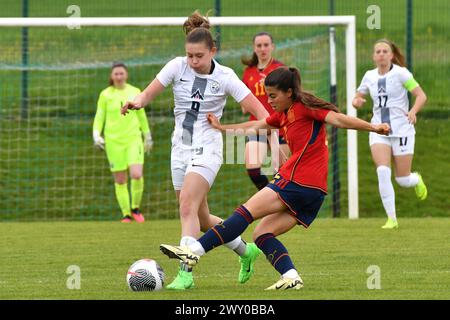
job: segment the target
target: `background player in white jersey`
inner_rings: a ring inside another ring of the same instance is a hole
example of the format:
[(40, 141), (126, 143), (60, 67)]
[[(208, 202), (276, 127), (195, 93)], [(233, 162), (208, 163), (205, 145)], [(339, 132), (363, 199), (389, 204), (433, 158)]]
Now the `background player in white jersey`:
[[(395, 179), (401, 187), (415, 187), (416, 196), (423, 201), (427, 196), (427, 189), (420, 174), (416, 172), (411, 173), (415, 138), (415, 132), (414, 125), (417, 120), (417, 114), (422, 108), (426, 101), (426, 95), (409, 71), (405, 67), (404, 58), (399, 49), (394, 43), (386, 39), (382, 39), (375, 42), (373, 58), (377, 68), (366, 72), (353, 100), (353, 106), (359, 109), (366, 101), (363, 97), (369, 93), (373, 101), (373, 116), (371, 122), (375, 124), (387, 123), (392, 127), (389, 136), (383, 136), (373, 133), (369, 133), (369, 142), (373, 160), (377, 168), (377, 173), (379, 184), (379, 191), (388, 219), (386, 223), (382, 228), (387, 229), (398, 228), (395, 205), (395, 194), (391, 179), (391, 155), (393, 156), (395, 172)], [(408, 90), (416, 98), (413, 107), (409, 110)]]
[[(186, 246), (195, 241), (199, 235), (200, 230), (205, 231), (223, 220), (218, 217), (210, 214), (207, 202), (207, 194), (211, 187), (223, 161), (223, 150), (222, 134), (213, 128), (207, 120), (207, 113), (213, 113), (216, 117), (221, 118), (227, 97), (232, 96), (241, 106), (246, 111), (261, 119), (266, 118), (269, 114), (257, 99), (231, 69), (221, 65), (213, 59), (217, 50), (215, 43), (209, 29), (209, 21), (196, 11), (186, 21), (183, 28), (187, 35), (185, 43), (186, 57), (178, 57), (168, 62), (145, 90), (132, 102), (127, 102), (122, 109), (122, 115), (129, 109), (140, 109), (149, 103), (168, 86), (172, 84), (175, 104), (175, 127), (172, 139), (171, 168), (173, 184), (179, 204), (179, 209), (182, 231), (181, 246)], [(239, 237), (225, 245), (240, 255), (241, 268), (238, 279), (242, 283), (247, 281), (253, 272), (253, 262), (260, 253), (255, 244), (247, 244)], [(188, 289), (194, 285), (191, 269), (186, 265), (182, 264), (176, 278), (167, 288), (172, 289)]]

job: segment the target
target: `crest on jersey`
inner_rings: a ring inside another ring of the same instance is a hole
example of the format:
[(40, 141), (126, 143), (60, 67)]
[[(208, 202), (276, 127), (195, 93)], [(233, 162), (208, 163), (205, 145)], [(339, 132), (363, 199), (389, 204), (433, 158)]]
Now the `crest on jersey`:
[(210, 86), (211, 92), (215, 94), (219, 92), (220, 88), (220, 84), (216, 81), (212, 80), (211, 82), (210, 80)]
[(201, 92), (200, 93), (200, 89), (196, 89), (198, 90), (195, 90), (193, 94), (192, 93), (191, 98), (198, 100), (204, 100), (204, 98)]

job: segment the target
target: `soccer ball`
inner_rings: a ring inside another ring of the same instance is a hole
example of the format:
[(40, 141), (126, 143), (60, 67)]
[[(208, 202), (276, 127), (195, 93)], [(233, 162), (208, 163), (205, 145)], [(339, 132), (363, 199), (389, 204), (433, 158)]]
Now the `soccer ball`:
[(156, 261), (149, 259), (141, 259), (132, 264), (127, 273), (127, 278), (126, 276), (128, 287), (133, 291), (156, 291), (162, 289), (164, 283), (164, 279), (165, 275), (163, 270)]

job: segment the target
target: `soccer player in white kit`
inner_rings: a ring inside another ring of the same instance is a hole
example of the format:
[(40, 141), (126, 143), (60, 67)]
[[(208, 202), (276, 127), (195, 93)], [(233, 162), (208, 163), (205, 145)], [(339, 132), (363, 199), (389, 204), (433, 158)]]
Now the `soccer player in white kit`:
[[(222, 134), (211, 126), (207, 119), (207, 114), (212, 113), (220, 119), (228, 96), (232, 96), (241, 106), (246, 111), (261, 119), (270, 115), (267, 111), (239, 78), (232, 69), (221, 65), (213, 59), (217, 51), (213, 38), (209, 30), (209, 21), (196, 11), (186, 21), (183, 28), (187, 35), (185, 45), (186, 57), (178, 57), (167, 63), (146, 89), (131, 102), (127, 102), (122, 108), (122, 114), (126, 114), (129, 109), (140, 109), (149, 103), (169, 85), (173, 85), (175, 126), (172, 138), (171, 167), (173, 185), (179, 202), (179, 210), (182, 230), (181, 247), (196, 241), (200, 231), (206, 231), (223, 220), (218, 217), (210, 214), (207, 202), (207, 194), (211, 187), (223, 161), (223, 147)], [(253, 273), (253, 264), (260, 251), (254, 243), (246, 243), (239, 237), (225, 245), (240, 255), (241, 268), (238, 281), (245, 283)], [(166, 288), (185, 290), (194, 286), (191, 268), (182, 263), (176, 279)]]
[[(373, 160), (375, 164), (379, 183), (379, 190), (382, 202), (388, 218), (387, 222), (381, 227), (385, 229), (393, 229), (398, 227), (395, 204), (395, 194), (391, 179), (391, 171), (390, 167), (392, 154), (395, 171), (395, 179), (401, 187), (414, 187), (418, 199), (425, 200), (427, 196), (427, 189), (420, 174), (416, 172), (411, 173), (415, 139), (415, 132), (414, 125), (417, 120), (416, 116), (426, 102), (426, 95), (412, 75), (405, 67), (404, 58), (399, 49), (394, 43), (386, 39), (381, 39), (375, 43), (374, 48), (373, 59), (376, 65), (375, 69), (367, 71), (363, 78), (352, 103), (355, 108), (361, 108), (365, 102), (364, 96), (369, 94), (373, 101), (373, 116), (371, 122), (375, 124), (387, 123), (392, 127), (389, 136), (382, 136), (375, 133), (369, 133), (369, 142)], [(416, 98), (413, 107), (409, 110), (408, 90)]]

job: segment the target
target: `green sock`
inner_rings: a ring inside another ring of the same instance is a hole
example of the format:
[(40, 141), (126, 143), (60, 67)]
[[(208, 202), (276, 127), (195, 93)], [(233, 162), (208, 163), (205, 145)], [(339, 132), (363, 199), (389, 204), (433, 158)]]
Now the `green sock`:
[(130, 206), (130, 202), (127, 184), (119, 184), (115, 183), (115, 189), (116, 197), (122, 212), (123, 216), (130, 216), (131, 211)]
[(132, 179), (131, 182), (131, 191), (132, 207), (130, 208), (134, 209), (139, 208), (141, 203), (144, 187), (144, 180), (142, 176), (140, 179)]

